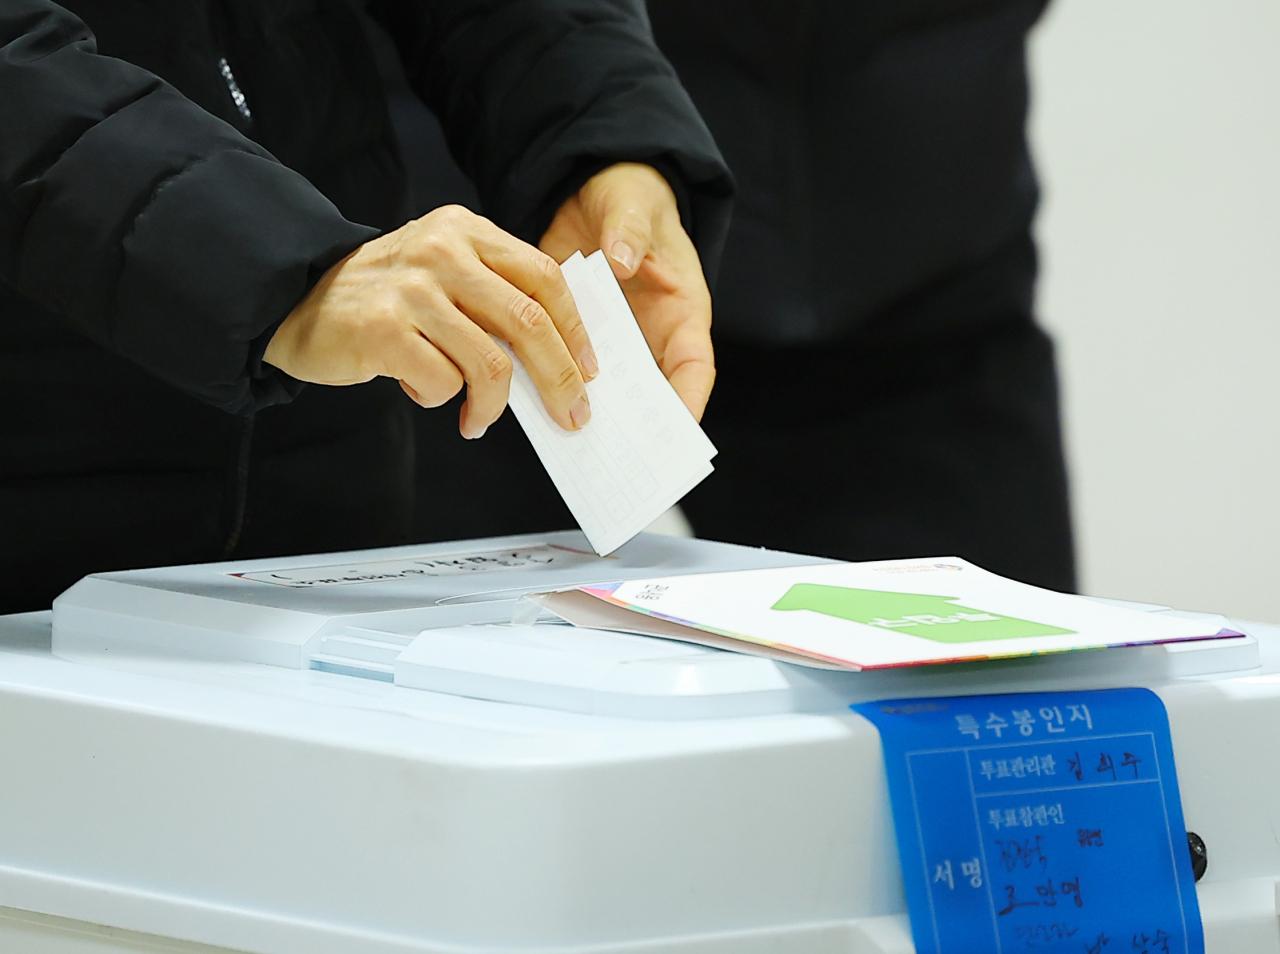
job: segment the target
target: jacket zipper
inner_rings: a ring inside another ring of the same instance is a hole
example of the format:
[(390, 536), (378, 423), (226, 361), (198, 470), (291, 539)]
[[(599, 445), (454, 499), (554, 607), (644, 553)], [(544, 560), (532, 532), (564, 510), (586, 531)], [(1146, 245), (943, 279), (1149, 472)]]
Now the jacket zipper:
[(236, 80), (226, 56), (219, 59), (217, 66), (237, 110), (246, 123), (252, 123), (252, 113), (248, 104), (247, 99)]
[(226, 87), (231, 101), (246, 129), (253, 125), (253, 115), (248, 100), (235, 75), (230, 63), (231, 55), (235, 48), (231, 41), (231, 25), (235, 19), (228, 0), (221, 0), (210, 5), (209, 12), (212, 37), (216, 45), (222, 53), (215, 66)]

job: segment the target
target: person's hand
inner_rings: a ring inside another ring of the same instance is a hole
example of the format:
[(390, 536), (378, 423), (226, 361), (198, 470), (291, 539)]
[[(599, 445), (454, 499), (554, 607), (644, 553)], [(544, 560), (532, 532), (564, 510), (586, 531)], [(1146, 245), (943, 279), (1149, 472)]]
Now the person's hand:
[(624, 291), (658, 365), (696, 419), (701, 419), (715, 380), (715, 366), (710, 334), (711, 300), (697, 252), (681, 224), (675, 196), (664, 178), (650, 166), (621, 162), (598, 173), (562, 206), (539, 244), (542, 250), (561, 262), (577, 250), (586, 255), (603, 248)]
[(476, 439), (502, 414), (508, 399), (512, 362), (490, 335), (509, 343), (534, 381), (552, 418), (569, 431), (584, 426), (590, 415), (584, 382), (597, 374), (596, 359), (573, 300), (555, 260), (460, 206), (446, 206), (364, 245), (333, 266), (282, 323), (268, 344), (263, 360), (299, 380), (328, 385), (356, 384), (380, 375), (398, 379), (409, 396), (425, 407), (439, 406), (468, 386), (458, 425), (464, 437)]

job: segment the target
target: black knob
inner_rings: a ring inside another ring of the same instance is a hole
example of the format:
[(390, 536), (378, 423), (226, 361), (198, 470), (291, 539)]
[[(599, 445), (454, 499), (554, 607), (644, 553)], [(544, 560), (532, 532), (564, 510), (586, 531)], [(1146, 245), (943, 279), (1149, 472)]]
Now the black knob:
[(1203, 839), (1198, 834), (1188, 831), (1187, 835), (1192, 867), (1196, 883), (1203, 877), (1207, 869), (1208, 861), (1207, 848)]

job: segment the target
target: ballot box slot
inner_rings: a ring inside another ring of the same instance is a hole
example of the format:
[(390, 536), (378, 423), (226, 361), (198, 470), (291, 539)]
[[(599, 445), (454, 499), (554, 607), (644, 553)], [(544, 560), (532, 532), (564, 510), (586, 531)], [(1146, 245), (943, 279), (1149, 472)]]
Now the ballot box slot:
[(414, 636), (359, 627), (349, 627), (339, 632), (323, 636), (319, 639), (319, 650), (310, 657), (309, 667), (314, 670), (390, 682), (394, 681), (394, 663), (403, 650), (412, 643)]
[(388, 665), (322, 654), (318, 654), (309, 661), (312, 670), (381, 681), (390, 683), (394, 681), (394, 668)]

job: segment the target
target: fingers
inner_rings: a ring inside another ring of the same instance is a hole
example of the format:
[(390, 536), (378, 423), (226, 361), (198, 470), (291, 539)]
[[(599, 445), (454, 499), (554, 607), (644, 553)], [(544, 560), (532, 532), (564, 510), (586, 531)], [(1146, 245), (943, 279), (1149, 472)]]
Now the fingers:
[[(450, 288), (452, 300), (470, 320), (468, 324), (486, 339), (485, 331), (509, 343), (536, 386), (551, 417), (568, 431), (585, 426), (591, 415), (583, 376), (559, 328), (546, 309), (535, 299), (487, 268), (478, 267), (464, 280)], [(452, 335), (468, 336), (466, 332), (451, 331), (433, 322), (423, 330), (451, 356), (465, 360), (465, 348), (455, 353)], [(504, 406), (510, 374), (509, 364), (502, 385), (502, 402)], [(468, 385), (472, 386), (473, 376), (467, 373)], [(581, 324), (574, 309), (574, 318)]]
[(487, 267), (534, 301), (550, 319), (577, 365), (584, 380), (592, 380), (598, 373), (598, 362), (573, 298), (557, 263), (548, 255), (514, 238), (487, 220), (480, 219), (477, 224), (476, 252)]
[(714, 366), (701, 362), (690, 362), (678, 366), (668, 380), (696, 421), (701, 421), (715, 381), (716, 374)]
[(674, 207), (675, 197), (667, 181), (653, 167), (635, 163), (621, 163), (603, 172), (587, 200), (600, 217), (600, 247), (605, 253), (618, 280), (625, 281), (633, 278), (654, 246), (654, 224), (666, 206)]
[(429, 329), (431, 342), (459, 371), (467, 386), (467, 397), (460, 412), (459, 429), (465, 439), (478, 439), (501, 416), (507, 404), (512, 373), (512, 363), (506, 352), (487, 334), (441, 294), (430, 310), (436, 319), (425, 323)]
[(433, 408), (447, 401), (466, 383), (468, 394), (459, 419), (464, 437), (477, 438), (501, 415), (509, 396), (513, 361), (490, 335), (509, 342), (536, 385), (551, 417), (568, 430), (581, 428), (591, 417), (585, 382), (597, 373), (597, 360), (559, 266), (551, 258), (462, 208), (443, 208), (363, 246), (336, 265), (288, 315), (268, 345), (266, 360), (301, 379), (328, 384), (354, 384), (378, 375), (397, 378), (405, 392), (420, 405)]
[(713, 351), (709, 333), (705, 330), (692, 325), (685, 325), (671, 337), (662, 361), (662, 369), (674, 389), (696, 420), (701, 420), (713, 388), (716, 376)]
[(452, 398), (463, 387), (464, 379), (457, 366), (413, 329), (409, 328), (404, 331), (395, 345), (382, 349), (385, 376), (397, 378), (405, 392), (419, 405), (429, 408), (438, 407)]
[(625, 281), (635, 276), (645, 258), (651, 252), (653, 211), (648, 195), (638, 192), (633, 196), (625, 196), (608, 210), (602, 223), (600, 246), (604, 251), (618, 280)]

